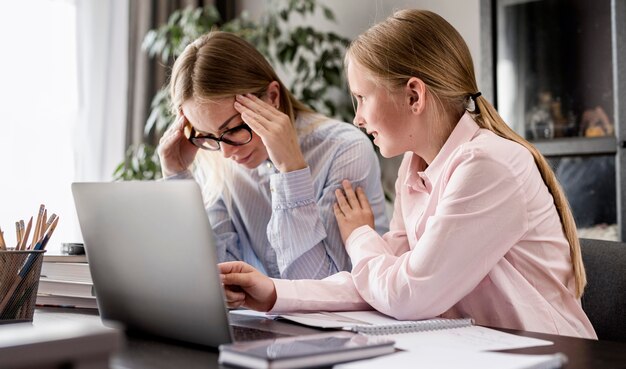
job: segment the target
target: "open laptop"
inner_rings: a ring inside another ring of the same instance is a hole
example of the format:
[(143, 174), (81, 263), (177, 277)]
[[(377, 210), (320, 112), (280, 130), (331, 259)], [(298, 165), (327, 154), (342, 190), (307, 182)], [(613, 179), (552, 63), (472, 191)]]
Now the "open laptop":
[[(130, 330), (213, 347), (239, 340), (228, 321), (228, 315), (218, 271), (215, 241), (205, 210), (199, 186), (193, 181), (73, 183), (72, 190), (97, 299), (100, 314), (103, 321), (110, 320), (121, 322)], [(250, 330), (244, 329), (239, 334), (251, 334)]]

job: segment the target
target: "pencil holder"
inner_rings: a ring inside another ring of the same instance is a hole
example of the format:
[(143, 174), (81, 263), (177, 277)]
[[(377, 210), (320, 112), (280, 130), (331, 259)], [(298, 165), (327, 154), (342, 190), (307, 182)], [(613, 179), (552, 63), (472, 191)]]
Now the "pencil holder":
[(32, 321), (33, 317), (43, 257), (45, 250), (31, 250), (13, 251), (15, 250), (4, 251), (0, 250), (0, 323)]

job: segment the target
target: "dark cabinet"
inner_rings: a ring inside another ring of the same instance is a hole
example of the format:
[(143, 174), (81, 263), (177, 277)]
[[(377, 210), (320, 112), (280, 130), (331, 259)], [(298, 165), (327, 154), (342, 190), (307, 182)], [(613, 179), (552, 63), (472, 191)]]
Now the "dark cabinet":
[(578, 227), (592, 236), (626, 239), (626, 200), (622, 194), (626, 188), (626, 80), (626, 0), (481, 0), (481, 56), (482, 72), (481, 89), (495, 104), (505, 121), (518, 132), (534, 144), (548, 158), (570, 201)]

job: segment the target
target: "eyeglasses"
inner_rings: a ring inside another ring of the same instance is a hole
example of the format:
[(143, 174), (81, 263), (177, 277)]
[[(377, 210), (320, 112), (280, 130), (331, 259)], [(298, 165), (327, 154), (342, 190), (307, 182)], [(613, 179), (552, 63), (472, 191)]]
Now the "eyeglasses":
[(225, 131), (218, 137), (211, 135), (197, 135), (197, 133), (192, 126), (188, 139), (191, 143), (200, 148), (206, 150), (215, 151), (220, 150), (220, 142), (223, 142), (229, 145), (236, 146), (241, 146), (249, 143), (252, 139), (252, 130), (247, 124), (243, 123)]

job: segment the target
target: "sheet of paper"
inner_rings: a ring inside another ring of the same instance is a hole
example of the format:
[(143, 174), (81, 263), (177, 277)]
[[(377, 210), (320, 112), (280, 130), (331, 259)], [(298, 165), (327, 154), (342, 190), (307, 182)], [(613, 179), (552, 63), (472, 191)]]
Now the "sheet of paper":
[(390, 317), (376, 311), (344, 311), (340, 312), (333, 312), (295, 313), (280, 314), (278, 317), (293, 321), (298, 323), (321, 328), (341, 328), (348, 329), (353, 326), (379, 324), (397, 324), (402, 322)]
[(560, 368), (566, 359), (563, 354), (541, 355), (531, 355), (500, 353), (463, 351), (448, 349), (441, 349), (423, 348), (412, 352), (400, 352), (372, 359), (353, 362), (334, 366), (334, 369), (368, 369), (391, 368), (417, 368), (442, 369), (472, 368), (489, 369), (513, 369), (536, 368)]
[(387, 324), (397, 324), (403, 322), (391, 317), (383, 314), (377, 311), (371, 310), (373, 311), (349, 311), (333, 312), (332, 314), (345, 318), (351, 319), (357, 322), (362, 322), (362, 324), (384, 325)]
[(551, 341), (515, 335), (484, 327), (478, 326), (466, 327), (442, 330), (388, 335), (383, 336), (396, 340), (396, 348), (409, 351), (417, 350), (426, 347), (436, 347), (463, 350), (477, 351), (500, 350), (552, 345)]
[(246, 316), (260, 317), (264, 318), (273, 319), (277, 316), (273, 315), (262, 312), (252, 310), (244, 309), (236, 309), (234, 310), (230, 310), (229, 313), (230, 314)]
[[(460, 349), (474, 351), (481, 351), (500, 350), (552, 345), (550, 341), (515, 335), (484, 327), (476, 326), (430, 331), (384, 335), (396, 341), (395, 348), (410, 351), (427, 346), (432, 347)], [(301, 324), (322, 328), (333, 329), (346, 329), (356, 325), (379, 324), (397, 324), (402, 322), (375, 311), (354, 311), (350, 312), (334, 312), (296, 313), (282, 314), (278, 316)], [(274, 320), (277, 316), (248, 310), (231, 310), (230, 314), (265, 317)]]

